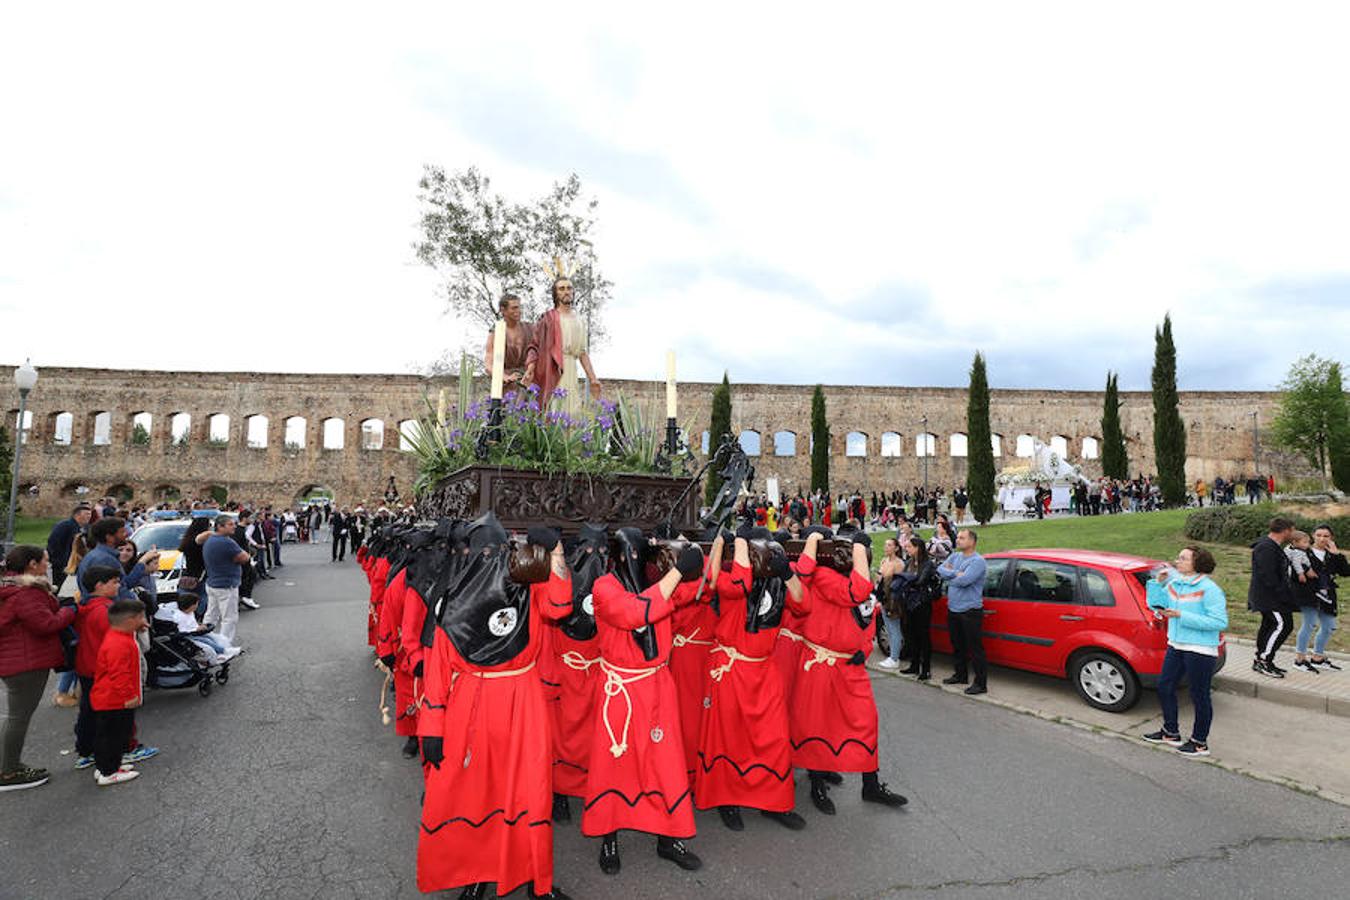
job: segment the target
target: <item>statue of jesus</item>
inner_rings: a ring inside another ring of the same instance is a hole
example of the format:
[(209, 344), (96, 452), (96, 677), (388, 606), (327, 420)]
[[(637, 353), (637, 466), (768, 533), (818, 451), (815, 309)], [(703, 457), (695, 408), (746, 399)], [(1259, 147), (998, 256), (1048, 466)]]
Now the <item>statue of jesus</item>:
[(573, 307), (574, 289), (571, 280), (563, 275), (553, 281), (551, 289), (553, 308), (544, 313), (534, 327), (527, 352), (525, 382), (539, 385), (541, 406), (547, 406), (556, 387), (567, 390), (562, 409), (570, 413), (578, 411), (582, 402), (578, 394), (578, 362), (586, 374), (592, 399), (598, 400), (601, 395), (602, 385), (595, 373), (587, 352), (588, 338), (585, 323), (576, 315)]

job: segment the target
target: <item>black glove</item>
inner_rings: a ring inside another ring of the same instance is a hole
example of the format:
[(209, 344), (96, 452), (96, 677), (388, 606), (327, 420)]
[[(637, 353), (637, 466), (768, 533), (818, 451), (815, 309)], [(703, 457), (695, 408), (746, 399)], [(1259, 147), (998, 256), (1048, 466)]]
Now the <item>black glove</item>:
[(532, 526), (527, 531), (527, 543), (539, 546), (550, 552), (558, 545), (561, 539), (560, 533), (554, 528), (543, 526)]
[(777, 553), (771, 555), (768, 564), (770, 572), (773, 576), (785, 581), (789, 580), (794, 574), (790, 566), (788, 559), (785, 554)]
[(865, 531), (859, 530), (854, 533), (851, 539), (853, 544), (860, 544), (868, 548), (872, 548), (872, 538)]
[(801, 532), (801, 539), (806, 540), (813, 534), (820, 534), (823, 539), (828, 540), (832, 540), (834, 536), (830, 529), (822, 525), (810, 525)]
[(444, 758), (443, 751), (443, 737), (421, 737), (421, 746), (424, 764), (428, 764), (438, 770), (440, 765)]
[(415, 666), (413, 670), (413, 676), (417, 678), (423, 677), (424, 671), (424, 663), (420, 660)]
[(847, 662), (848, 665), (859, 666), (864, 664), (866, 658), (863, 652), (859, 649)]
[(735, 533), (735, 538), (750, 541), (754, 533), (755, 527), (752, 521), (747, 520), (738, 527)]
[(681, 550), (676, 560), (675, 567), (684, 578), (690, 578), (702, 572), (704, 565), (704, 557), (700, 546), (696, 544), (689, 544)]
[(722, 528), (719, 534), (724, 543), (733, 543), (735, 535), (727, 528)]
[(391, 670), (394, 668), (395, 662), (395, 654), (389, 654), (380, 657), (380, 662), (387, 668)]

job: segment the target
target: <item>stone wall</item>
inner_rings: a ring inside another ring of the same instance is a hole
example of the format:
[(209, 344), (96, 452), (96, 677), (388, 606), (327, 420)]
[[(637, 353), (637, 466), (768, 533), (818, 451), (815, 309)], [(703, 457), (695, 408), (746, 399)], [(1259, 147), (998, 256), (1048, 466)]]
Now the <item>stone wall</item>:
[[(234, 498), (287, 505), (316, 486), (331, 489), (340, 503), (370, 503), (382, 495), (390, 476), (406, 498), (416, 474), (412, 455), (400, 449), (399, 426), (424, 414), (442, 386), (456, 397), (455, 380), (405, 375), (314, 375), (43, 368), (28, 405), (30, 413), (20, 479), (26, 513), (61, 515), (78, 496), (124, 495), (151, 502), (174, 496), (206, 496), (214, 486)], [(925, 461), (929, 483), (949, 486), (964, 479), (966, 459), (959, 454), (965, 428), (965, 390), (937, 388), (827, 386), (825, 392), (831, 431), (831, 485), (837, 491), (886, 489), (923, 483)], [(776, 476), (785, 492), (809, 486), (810, 386), (746, 384), (732, 386), (732, 429), (759, 435), (758, 482)], [(1253, 471), (1252, 411), (1266, 424), (1273, 414), (1277, 395), (1266, 393), (1183, 392), (1180, 408), (1189, 430), (1187, 475), (1208, 479)], [(1096, 473), (1100, 462), (1084, 456), (1084, 439), (1100, 439), (1100, 392), (994, 390), (991, 402), (992, 430), (1002, 438), (999, 466), (1014, 464), (1018, 435), (1065, 439), (1068, 459)], [(1151, 399), (1147, 393), (1124, 393), (1122, 413), (1132, 471), (1152, 472)], [(680, 385), (680, 419), (697, 452), (709, 419), (712, 384), (688, 383)], [(606, 379), (606, 388), (663, 409), (665, 388), (659, 383)], [(1279, 477), (1302, 473), (1263, 447), (1261, 461)], [(0, 369), (0, 381), (10, 392), (8, 423), (14, 424), (17, 407), (12, 365)], [(287, 419), (304, 419), (304, 438), (287, 445), (284, 437)], [(932, 456), (916, 456), (918, 435), (932, 433)], [(139, 437), (134, 424), (148, 414), (148, 429)], [(267, 417), (265, 442), (260, 432), (255, 416)]]

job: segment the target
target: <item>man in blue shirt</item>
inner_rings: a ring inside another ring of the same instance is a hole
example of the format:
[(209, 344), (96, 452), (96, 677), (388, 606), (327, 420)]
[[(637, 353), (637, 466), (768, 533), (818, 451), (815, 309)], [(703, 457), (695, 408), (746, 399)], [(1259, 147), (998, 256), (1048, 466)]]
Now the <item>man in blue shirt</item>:
[(986, 563), (982, 556), (976, 552), (977, 534), (968, 528), (958, 532), (956, 543), (957, 552), (950, 555), (937, 569), (937, 576), (947, 583), (949, 632), (954, 652), (954, 674), (943, 680), (943, 684), (968, 684), (968, 661), (974, 675), (974, 682), (966, 688), (965, 693), (971, 695), (986, 693), (987, 668), (982, 639), (982, 625), (984, 616), (982, 596), (986, 572)]
[(251, 555), (241, 548), (233, 536), (237, 522), (233, 516), (221, 515), (215, 519), (213, 532), (202, 532), (206, 537), (203, 548), (208, 608), (203, 618), (204, 624), (216, 626), (217, 632), (230, 646), (238, 646), (236, 639), (242, 574), (242, 566), (251, 562)]
[[(99, 520), (91, 526), (89, 534), (90, 549), (77, 568), (77, 585), (83, 598), (91, 596), (93, 586), (85, 583), (85, 573), (94, 567), (105, 566), (123, 570), (117, 548), (128, 539), (125, 521), (116, 517), (108, 517)], [(131, 570), (122, 575), (117, 599), (138, 599), (133, 587), (143, 582), (148, 566), (158, 566), (159, 551), (151, 550), (142, 554)]]

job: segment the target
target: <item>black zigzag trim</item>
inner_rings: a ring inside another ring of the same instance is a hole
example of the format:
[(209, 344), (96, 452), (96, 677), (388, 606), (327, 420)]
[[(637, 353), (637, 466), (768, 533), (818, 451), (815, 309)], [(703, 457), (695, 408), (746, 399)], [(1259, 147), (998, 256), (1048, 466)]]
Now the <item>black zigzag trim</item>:
[(699, 758), (704, 774), (710, 773), (713, 767), (719, 760), (723, 760), (734, 769), (743, 778), (756, 769), (763, 769), (779, 781), (784, 781), (791, 776), (793, 768), (790, 764), (786, 771), (781, 774), (767, 765), (755, 763), (743, 769), (732, 759), (724, 754), (719, 754), (713, 757), (710, 764), (703, 753), (699, 752)]
[[(615, 794), (627, 804), (632, 809), (643, 799), (650, 796), (660, 796), (664, 802), (665, 797), (664, 792), (657, 790), (641, 792), (634, 799), (629, 799), (623, 792), (616, 789), (610, 789), (603, 792), (584, 804), (584, 810), (589, 809), (609, 794)], [(690, 798), (691, 789), (687, 789), (677, 798), (674, 803), (666, 806), (666, 811), (669, 815), (684, 802)]]
[[(433, 827), (427, 827), (424, 822), (421, 827), (426, 834), (434, 834), (447, 825), (458, 823), (464, 823), (475, 829), (481, 827), (494, 817), (501, 814), (506, 825), (513, 826), (520, 822), (527, 814), (528, 810), (523, 810), (513, 818), (507, 818), (504, 809), (500, 808), (494, 810), (480, 820), (476, 822), (466, 817), (453, 817), (445, 820)], [(551, 825), (551, 817), (541, 820), (537, 820), (527, 823), (527, 827), (535, 827), (541, 825)]]
[(422, 701), (422, 707), (429, 709), (446, 709), (446, 705), (431, 704), (428, 700), (424, 697)]
[(561, 683), (553, 682), (546, 680), (541, 677), (540, 682), (544, 685), (552, 687), (562, 687)]
[(565, 766), (569, 768), (575, 769), (581, 772), (588, 773), (589, 770), (585, 767), (579, 765), (566, 760), (559, 759), (555, 759), (554, 764), (556, 766)]
[(799, 749), (805, 745), (812, 742), (819, 742), (825, 744), (832, 754), (836, 756), (840, 755), (848, 744), (853, 743), (860, 746), (870, 754), (875, 755), (876, 751), (876, 747), (870, 747), (864, 742), (858, 739), (850, 738), (845, 739), (837, 748), (829, 741), (822, 737), (809, 737), (801, 742), (791, 741), (794, 750)]

